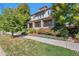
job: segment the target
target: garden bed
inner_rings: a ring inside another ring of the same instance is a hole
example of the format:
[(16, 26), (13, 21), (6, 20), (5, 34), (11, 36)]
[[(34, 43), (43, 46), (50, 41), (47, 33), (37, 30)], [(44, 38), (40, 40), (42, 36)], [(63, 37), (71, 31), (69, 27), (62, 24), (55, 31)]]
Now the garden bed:
[(73, 41), (76, 43), (79, 43), (79, 38), (77, 38)]

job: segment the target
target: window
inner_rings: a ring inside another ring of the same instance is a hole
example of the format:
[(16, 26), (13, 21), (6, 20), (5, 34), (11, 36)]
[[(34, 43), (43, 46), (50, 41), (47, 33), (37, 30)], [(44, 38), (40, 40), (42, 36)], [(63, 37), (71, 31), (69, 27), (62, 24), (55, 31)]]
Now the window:
[(39, 16), (41, 19), (41, 14)]
[(41, 17), (41, 14), (37, 15), (38, 19), (42, 18)]
[(44, 12), (42, 12), (41, 15), (42, 18), (44, 18)]
[(41, 26), (40, 22), (35, 22), (35, 27), (41, 27)]
[(42, 17), (44, 17), (44, 14), (42, 14)]
[(29, 23), (29, 28), (32, 28), (32, 23)]
[(39, 15), (38, 18), (39, 20)]
[(47, 26), (52, 26), (52, 20), (45, 20), (44, 23), (45, 28)]
[(32, 18), (35, 19), (35, 16)]
[(49, 10), (48, 12), (48, 16), (50, 14)]
[(44, 13), (43, 16), (44, 18)]

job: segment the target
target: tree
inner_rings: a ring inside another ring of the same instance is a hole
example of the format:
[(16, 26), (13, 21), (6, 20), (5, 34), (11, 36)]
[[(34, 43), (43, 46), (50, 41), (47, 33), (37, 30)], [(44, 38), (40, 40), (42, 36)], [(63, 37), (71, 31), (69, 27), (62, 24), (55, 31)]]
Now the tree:
[(0, 33), (3, 34), (4, 34), (3, 26), (4, 24), (3, 25), (4, 20), (2, 20), (3, 18), (1, 14), (0, 17)]
[(26, 24), (27, 22), (30, 18), (30, 12), (29, 8), (27, 4), (21, 4), (16, 8), (9, 8), (3, 9), (0, 19), (1, 19), (0, 24), (1, 22), (0, 28), (5, 31), (11, 32), (12, 34), (12, 36), (14, 36), (14, 32), (22, 31), (23, 33), (23, 30), (26, 30)]
[(25, 32), (26, 28), (26, 24), (28, 20), (29, 22), (30, 18), (30, 10), (28, 5), (24, 3), (20, 4), (17, 8), (17, 16), (21, 24), (22, 30), (22, 32)]
[(16, 10), (11, 8), (6, 8), (8, 9), (4, 9), (2, 15), (3, 16), (2, 19), (3, 20), (5, 21), (1, 23), (4, 25), (1, 27), (4, 31), (8, 31), (12, 33), (12, 36), (14, 36), (14, 32), (16, 32), (20, 30), (20, 26), (19, 28), (20, 23), (16, 16)]
[(71, 22), (72, 23), (74, 19), (73, 17), (77, 15), (77, 11), (76, 10), (77, 4), (70, 3), (72, 4), (64, 3), (56, 3), (58, 4), (54, 4), (53, 3), (52, 8), (54, 11), (52, 14), (52, 16), (54, 16), (58, 23), (63, 24), (67, 22)]
[[(66, 30), (65, 27), (65, 23), (67, 23), (67, 22), (71, 24), (75, 24), (73, 25), (79, 24), (79, 21), (78, 23), (75, 19), (76, 16), (79, 16), (79, 4), (73, 3), (68, 4), (70, 3), (55, 3), (57, 4), (52, 4), (52, 9), (55, 11), (52, 12), (52, 16), (55, 18), (56, 22), (56, 24), (59, 24), (55, 27), (59, 30), (59, 29), (62, 30), (60, 29)], [(66, 33), (66, 32), (65, 31), (65, 33)]]

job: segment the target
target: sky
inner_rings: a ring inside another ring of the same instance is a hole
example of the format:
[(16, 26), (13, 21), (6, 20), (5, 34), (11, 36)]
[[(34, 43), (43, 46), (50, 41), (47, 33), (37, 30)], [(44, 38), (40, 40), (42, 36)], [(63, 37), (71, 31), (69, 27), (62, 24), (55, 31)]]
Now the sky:
[[(52, 7), (50, 6), (53, 4), (49, 3), (28, 3), (28, 5), (30, 8), (31, 14), (32, 14), (38, 11), (38, 9), (44, 6)], [(18, 3), (0, 3), (0, 15), (2, 12), (2, 8), (15, 8), (20, 4)]]

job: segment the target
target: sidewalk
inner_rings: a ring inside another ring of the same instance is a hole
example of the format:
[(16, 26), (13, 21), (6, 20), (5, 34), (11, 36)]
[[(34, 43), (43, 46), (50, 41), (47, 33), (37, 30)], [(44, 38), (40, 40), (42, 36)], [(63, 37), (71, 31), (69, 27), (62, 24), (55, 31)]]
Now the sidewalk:
[(67, 48), (71, 50), (79, 51), (79, 44), (78, 43), (74, 43), (66, 41), (62, 41), (53, 39), (45, 38), (33, 36), (24, 36), (23, 38), (31, 39), (34, 40), (38, 41), (49, 44), (62, 47)]

